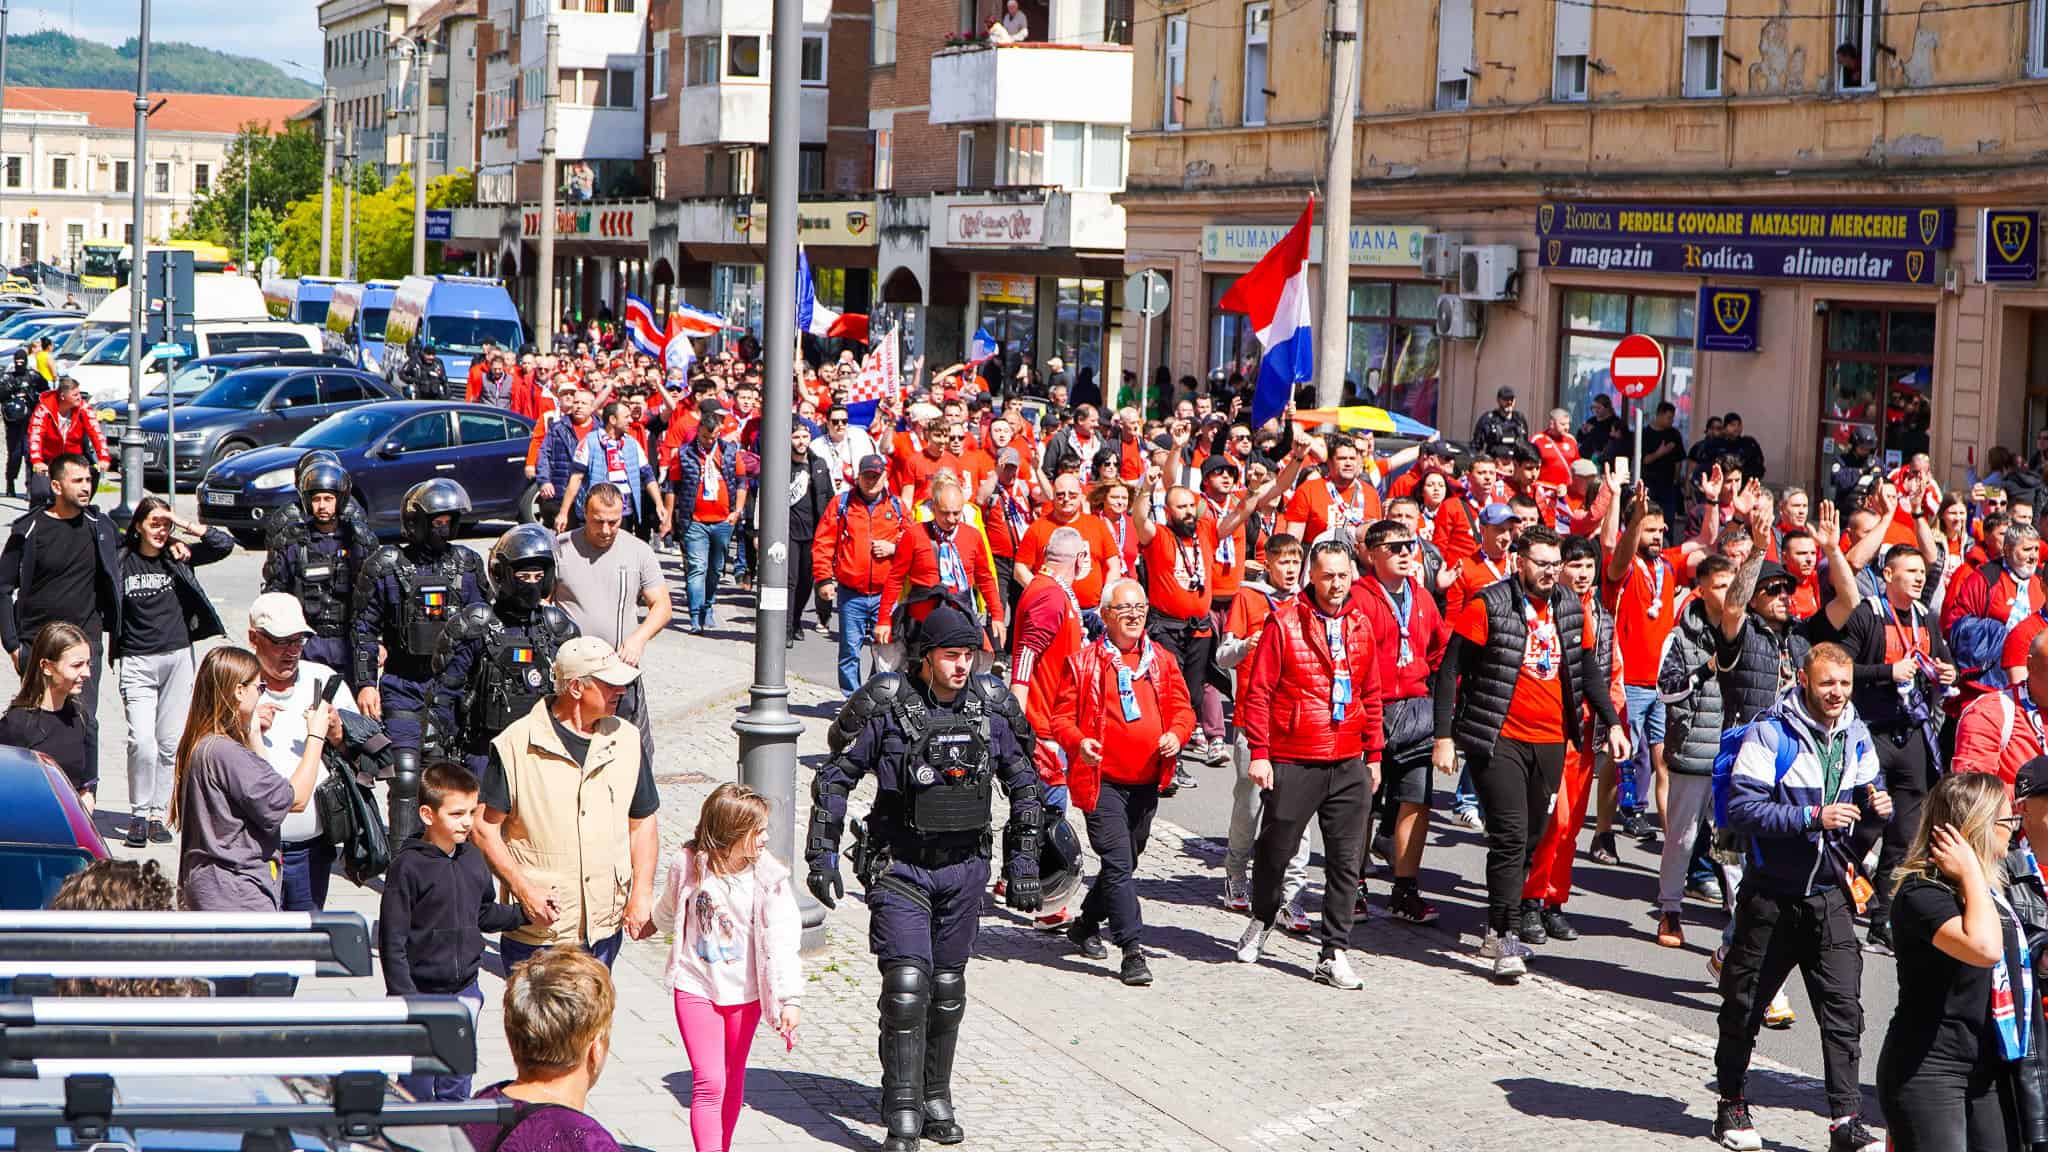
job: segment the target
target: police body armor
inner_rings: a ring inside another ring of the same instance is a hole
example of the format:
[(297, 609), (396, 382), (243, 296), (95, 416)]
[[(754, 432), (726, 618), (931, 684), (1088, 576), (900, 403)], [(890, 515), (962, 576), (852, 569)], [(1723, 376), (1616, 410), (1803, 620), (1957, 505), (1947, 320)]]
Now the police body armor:
[(917, 834), (987, 833), (990, 828), (993, 785), (990, 726), (980, 694), (970, 691), (962, 693), (962, 706), (958, 713), (932, 713), (915, 693), (901, 693), (895, 707), (908, 744), (904, 765), (901, 815), (906, 829)]
[(297, 551), (297, 582), (291, 591), (300, 603), (308, 622), (317, 636), (331, 639), (343, 636), (347, 620), (348, 596), (346, 585), (347, 544), (343, 542), (334, 554), (317, 554), (309, 536), (301, 533), (291, 546)]
[(34, 408), (40, 397), (36, 384), (40, 383), (40, 378), (31, 369), (17, 370), (9, 369), (4, 381), (0, 381), (0, 418), (9, 423), (18, 423), (26, 421), (33, 415)]
[(438, 358), (431, 365), (421, 356), (415, 355), (404, 370), (413, 398), (424, 400), (438, 400), (447, 399), (448, 384), (445, 368)]
[(403, 613), (399, 629), (402, 649), (407, 655), (424, 661), (431, 659), (441, 635), (460, 603), (463, 576), (476, 555), (465, 548), (451, 546), (445, 554), (428, 565), (418, 564), (402, 549), (388, 549), (396, 555), (390, 567), (400, 586)]
[(486, 606), (474, 606), (463, 613), (480, 612), (488, 616), (482, 633), (483, 650), (470, 678), (470, 686), (464, 702), (465, 737), (493, 736), (530, 712), (537, 702), (553, 694), (552, 668), (560, 645), (578, 634), (567, 614), (553, 605), (544, 605), (526, 625), (508, 626)]

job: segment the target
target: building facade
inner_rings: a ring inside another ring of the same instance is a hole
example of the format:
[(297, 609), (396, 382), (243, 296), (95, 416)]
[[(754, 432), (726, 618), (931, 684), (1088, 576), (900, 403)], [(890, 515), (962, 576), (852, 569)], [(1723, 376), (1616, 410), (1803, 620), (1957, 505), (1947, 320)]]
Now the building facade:
[(324, 83), (335, 92), (337, 130), (352, 131), (358, 165), (377, 164), (382, 178), (388, 182), (408, 160), (410, 140), (406, 130), (393, 123), (409, 99), (402, 85), (406, 75), (397, 42), (429, 6), (426, 0), (324, 0), (317, 11), (325, 42)]
[(225, 170), (232, 145), (244, 125), (255, 123), (270, 131), (282, 131), (291, 116), (307, 107), (305, 100), (166, 93), (150, 97), (162, 105), (150, 118), (145, 161), (136, 164), (133, 137), (134, 93), (112, 90), (8, 87), (0, 127), (0, 254), (9, 265), (43, 261), (71, 271), (86, 241), (133, 242), (133, 181), (141, 180), (147, 197), (147, 233), (150, 240), (166, 239)]
[[(1795, 13), (1771, 0), (1689, 0), (1661, 11), (1563, 3), (1505, 8), (1438, 0), (1419, 18), (1415, 6), (1363, 0), (1357, 76), (1346, 390), (1462, 436), (1501, 384), (1516, 387), (1527, 410), (1563, 406), (1582, 419), (1594, 395), (1612, 392), (1607, 359), (1622, 333), (1644, 331), (1663, 341), (1668, 369), (1659, 397), (1676, 403), (1688, 439), (1707, 413), (1739, 411), (1765, 448), (1772, 481), (1824, 482), (1844, 445), (1867, 432), (1887, 460), (1928, 449), (1945, 475), (1959, 479), (1997, 444), (2024, 450), (2048, 418), (2048, 295), (2038, 283), (2040, 150), (2048, 134), (2048, 3), (1894, 11), (1871, 0), (1826, 0)], [(1322, 177), (1328, 108), (1325, 6), (1215, 0), (1169, 5), (1139, 0), (1125, 268), (1157, 268), (1172, 278), (1172, 304), (1153, 332), (1173, 376), (1246, 371), (1257, 354), (1245, 321), (1216, 307), (1223, 292), (1290, 224)]]

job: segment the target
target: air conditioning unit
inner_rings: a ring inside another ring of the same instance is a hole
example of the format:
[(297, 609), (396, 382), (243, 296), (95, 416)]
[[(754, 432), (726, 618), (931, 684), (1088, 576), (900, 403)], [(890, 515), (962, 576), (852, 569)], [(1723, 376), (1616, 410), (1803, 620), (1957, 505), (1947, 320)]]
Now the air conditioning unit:
[(1424, 236), (1422, 242), (1421, 265), (1422, 274), (1427, 278), (1442, 281), (1457, 280), (1461, 245), (1458, 240), (1441, 234), (1432, 233)]
[(1513, 245), (1473, 245), (1460, 248), (1457, 282), (1458, 295), (1466, 300), (1491, 301), (1512, 299), (1516, 294), (1518, 283), (1518, 251)]
[(1483, 305), (1448, 292), (1439, 295), (1436, 305), (1436, 332), (1441, 338), (1462, 340), (1477, 339), (1481, 333)]

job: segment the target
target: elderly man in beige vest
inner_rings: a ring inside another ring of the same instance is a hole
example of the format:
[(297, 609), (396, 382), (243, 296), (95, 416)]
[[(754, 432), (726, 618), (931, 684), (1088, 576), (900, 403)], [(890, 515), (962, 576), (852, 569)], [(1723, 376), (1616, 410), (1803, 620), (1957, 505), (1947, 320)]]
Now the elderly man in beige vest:
[(525, 909), (529, 924), (503, 935), (500, 950), (507, 970), (542, 947), (581, 946), (610, 966), (626, 936), (641, 940), (653, 932), (654, 870), (658, 852), (658, 793), (635, 726), (614, 716), (619, 699), (640, 673), (602, 639), (585, 635), (561, 646), (552, 669), (557, 691), (493, 739), (480, 790), (484, 811), (476, 830), (478, 843), (508, 895)]

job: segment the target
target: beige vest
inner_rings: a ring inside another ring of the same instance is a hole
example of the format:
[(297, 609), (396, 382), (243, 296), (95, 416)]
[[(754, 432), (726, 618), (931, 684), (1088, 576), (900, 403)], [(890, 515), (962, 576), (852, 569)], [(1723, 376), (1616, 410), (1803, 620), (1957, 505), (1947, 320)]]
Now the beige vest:
[(632, 883), (628, 811), (640, 775), (640, 743), (636, 727), (615, 717), (600, 720), (593, 735), (588, 762), (579, 767), (564, 748), (552, 725), (545, 698), (491, 741), (506, 774), (511, 810), (501, 829), (505, 844), (527, 878), (543, 892), (552, 886), (557, 892), (561, 912), (550, 926), (528, 925), (505, 935), (518, 942), (539, 946), (596, 942), (620, 931)]

